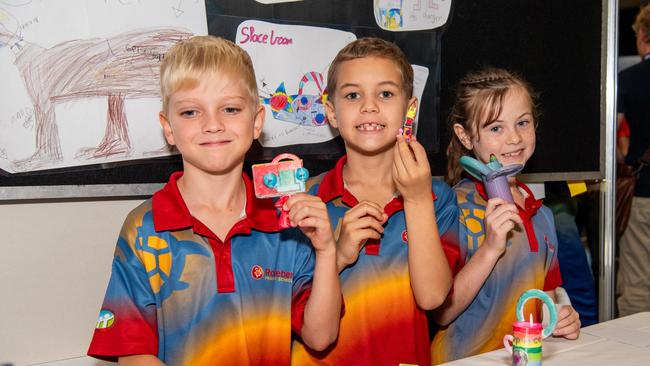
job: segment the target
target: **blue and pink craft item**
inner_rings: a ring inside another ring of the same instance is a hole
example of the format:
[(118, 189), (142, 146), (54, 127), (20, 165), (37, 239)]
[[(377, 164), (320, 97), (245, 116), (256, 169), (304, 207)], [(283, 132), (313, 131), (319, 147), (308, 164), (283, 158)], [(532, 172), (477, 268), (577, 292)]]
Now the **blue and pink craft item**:
[[(542, 340), (551, 334), (557, 324), (557, 311), (554, 303), (550, 297), (543, 291), (535, 289), (525, 291), (518, 301), (516, 309), (517, 318), (517, 322), (513, 323), (513, 335), (509, 334), (505, 335), (503, 341), (506, 351), (512, 355), (512, 366), (541, 366), (542, 362)], [(533, 322), (531, 313), (528, 321), (525, 321), (523, 310), (525, 302), (532, 298), (537, 298), (543, 301), (549, 309), (550, 317), (549, 324), (544, 328), (541, 323)]]
[(512, 176), (520, 172), (525, 167), (521, 164), (515, 164), (504, 166), (497, 160), (496, 156), (490, 155), (490, 162), (485, 164), (469, 156), (462, 156), (459, 161), (464, 170), (475, 178), (482, 181), (484, 184), (488, 198), (492, 198), (499, 197), (510, 203), (515, 203), (508, 183), (508, 177)]
[(252, 171), (255, 194), (258, 198), (270, 198), (279, 197), (274, 206), (280, 210), (279, 219), (279, 226), (284, 229), (290, 227), (288, 212), (282, 209), (282, 207), (292, 194), (305, 191), (305, 184), (309, 176), (308, 170), (303, 167), (303, 161), (295, 155), (286, 153), (276, 156), (270, 163), (256, 164), (252, 166)]

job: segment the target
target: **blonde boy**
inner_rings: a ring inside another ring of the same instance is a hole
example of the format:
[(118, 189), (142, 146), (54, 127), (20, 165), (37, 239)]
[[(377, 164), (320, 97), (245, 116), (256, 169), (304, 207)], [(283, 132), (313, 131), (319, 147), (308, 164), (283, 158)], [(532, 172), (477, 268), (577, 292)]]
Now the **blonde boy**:
[(184, 172), (173, 173), (168, 184), (128, 215), (118, 239), (112, 274), (89, 354), (99, 358), (116, 360), (125, 365), (218, 365), (280, 365), (289, 363), (292, 331), (313, 349), (323, 349), (336, 338), (341, 304), (336, 265), (336, 250), (325, 206), (319, 198), (302, 194), (293, 196), (286, 204), (292, 225), (300, 228), (280, 232), (273, 202), (255, 197), (250, 179), (242, 171), (245, 153), (261, 132), (265, 109), (259, 105), (254, 72), (249, 56), (232, 42), (209, 36), (199, 36), (180, 43), (169, 51), (161, 65), (161, 90), (164, 104), (159, 118), (167, 141), (182, 154)]

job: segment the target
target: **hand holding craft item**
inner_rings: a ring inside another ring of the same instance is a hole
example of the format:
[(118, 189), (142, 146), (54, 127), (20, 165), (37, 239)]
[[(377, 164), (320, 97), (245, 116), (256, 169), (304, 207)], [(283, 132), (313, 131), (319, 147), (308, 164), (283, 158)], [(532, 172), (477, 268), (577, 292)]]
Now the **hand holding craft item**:
[(510, 203), (515, 203), (511, 193), (507, 178), (516, 174), (525, 167), (521, 164), (513, 164), (504, 167), (497, 159), (494, 155), (490, 155), (490, 163), (484, 164), (477, 160), (468, 156), (462, 156), (459, 161), (462, 167), (471, 175), (484, 183), (488, 198), (492, 198), (499, 197)]
[[(552, 300), (544, 291), (533, 289), (525, 292), (520, 298), (517, 304), (516, 312), (518, 321), (513, 324), (513, 335), (508, 334), (504, 337), (503, 341), (505, 348), (512, 356), (512, 366), (518, 366), (522, 365), (539, 366), (542, 364), (542, 339), (548, 337), (553, 331), (557, 323), (557, 312), (554, 304)], [(533, 322), (531, 313), (528, 321), (525, 321), (523, 311), (524, 303), (531, 298), (540, 298), (547, 306), (550, 313), (550, 321), (546, 328), (543, 328), (541, 323)]]
[(270, 163), (258, 164), (252, 165), (252, 171), (255, 195), (260, 198), (264, 198), (281, 197), (276, 201), (275, 206), (280, 210), (279, 221), (280, 228), (287, 228), (290, 226), (288, 212), (282, 209), (284, 204), (292, 194), (305, 191), (305, 183), (309, 176), (308, 170), (304, 168), (302, 160), (295, 155), (286, 153), (276, 156)]

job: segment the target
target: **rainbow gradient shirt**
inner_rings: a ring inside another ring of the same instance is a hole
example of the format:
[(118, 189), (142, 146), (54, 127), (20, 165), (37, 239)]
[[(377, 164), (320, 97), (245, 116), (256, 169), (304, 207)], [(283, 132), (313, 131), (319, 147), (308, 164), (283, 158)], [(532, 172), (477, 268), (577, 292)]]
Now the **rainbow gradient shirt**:
[[(340, 275), (341, 285), (345, 303), (345, 311), (342, 317), (338, 340), (324, 352), (309, 351), (298, 341), (294, 342), (292, 365), (387, 365), (396, 366), (401, 363), (426, 365), (430, 363), (428, 326), (425, 311), (416, 305), (409, 278), (407, 234), (404, 211), (401, 197), (396, 197), (383, 208), (389, 217), (381, 241), (368, 242), (362, 250), (356, 263), (343, 270)], [(311, 180), (310, 192), (315, 193), (326, 202), (330, 218), (338, 233), (341, 221), (346, 211), (358, 203), (357, 199), (344, 188), (342, 173), (346, 160), (343, 156), (332, 170)], [(450, 262), (458, 259), (457, 227), (459, 214), (454, 193), (444, 182), (433, 181), (433, 198), (438, 227), (444, 242), (451, 241), (443, 246)]]
[[(536, 200), (528, 187), (517, 181), (518, 186), (527, 193), (524, 208), (518, 207), (519, 214), (524, 223), (524, 227), (512, 231), (513, 236), (508, 240), (505, 254), (501, 257), (477, 295), (464, 312), (446, 328), (441, 329), (436, 335), (432, 343), (432, 360), (434, 365), (502, 348), (504, 335), (512, 333), (512, 323), (516, 321), (516, 303), (523, 292), (529, 289), (552, 290), (561, 285), (561, 279), (557, 257), (557, 238), (551, 210), (541, 204), (541, 200)], [(484, 220), (487, 198), (483, 184), (473, 180), (464, 179), (454, 187), (461, 212), (460, 239), (460, 252), (466, 264), (482, 244), (485, 236)], [(537, 318), (538, 310), (532, 300), (525, 304), (524, 314), (533, 314)]]
[(298, 229), (278, 230), (277, 214), (272, 200), (255, 198), (251, 181), (244, 175), (247, 196), (245, 216), (231, 228), (224, 240), (220, 240), (204, 225), (190, 214), (175, 184), (183, 173), (174, 173), (165, 187), (130, 213), (122, 227), (114, 257), (111, 277), (88, 354), (93, 357), (114, 360), (120, 355), (141, 354), (154, 354), (168, 365), (289, 365), (292, 331), (299, 335), (302, 324), (305, 303), (309, 295), (314, 264), (314, 257), (310, 242)]

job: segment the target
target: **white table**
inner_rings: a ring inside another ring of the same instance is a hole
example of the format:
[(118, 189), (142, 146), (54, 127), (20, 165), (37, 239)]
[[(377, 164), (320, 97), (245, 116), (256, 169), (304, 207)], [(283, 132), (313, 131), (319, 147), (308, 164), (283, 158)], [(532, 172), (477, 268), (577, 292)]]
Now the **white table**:
[[(560, 338), (549, 337), (543, 341), (543, 365), (548, 366), (560, 365), (621, 366), (633, 365), (646, 366), (650, 365), (650, 312), (644, 312), (582, 328), (579, 339), (573, 341)], [(511, 364), (511, 357), (503, 348), (495, 351), (443, 364), (447, 366), (455, 366), (494, 365), (505, 366)]]

